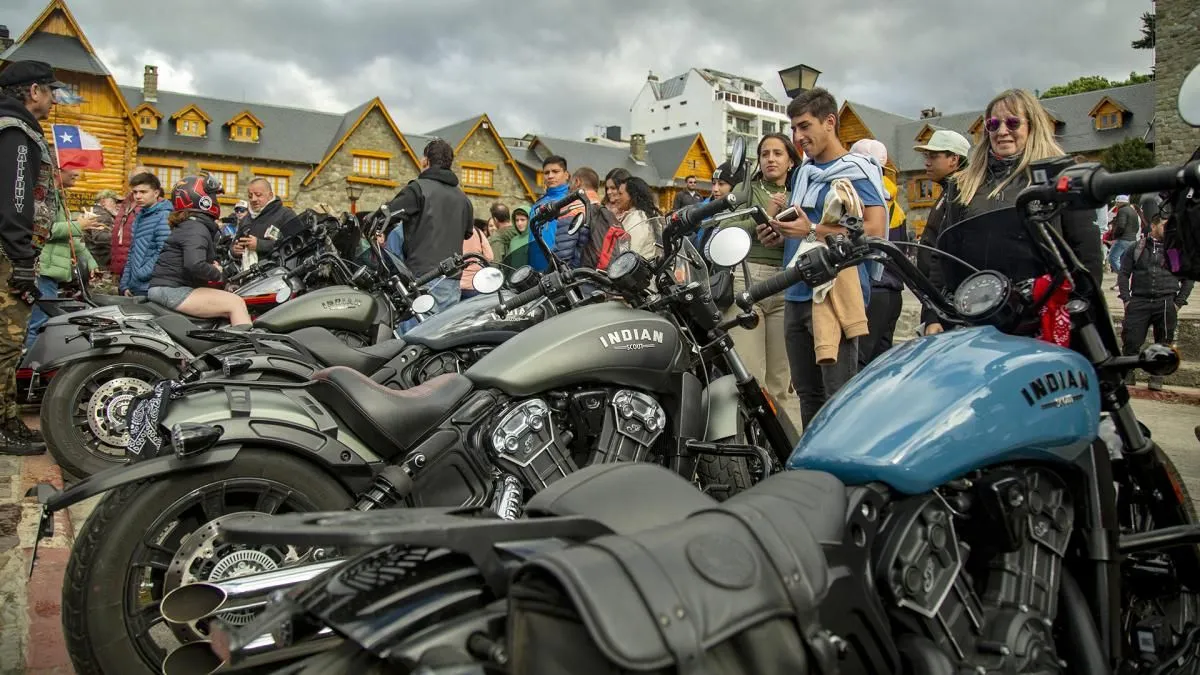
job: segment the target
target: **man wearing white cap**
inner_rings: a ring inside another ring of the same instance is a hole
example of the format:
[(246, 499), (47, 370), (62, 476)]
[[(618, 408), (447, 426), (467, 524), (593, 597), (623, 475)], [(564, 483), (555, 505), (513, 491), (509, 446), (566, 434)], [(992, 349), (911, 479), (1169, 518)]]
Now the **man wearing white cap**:
[(1112, 272), (1120, 273), (1120, 262), (1125, 252), (1136, 242), (1141, 227), (1141, 221), (1137, 212), (1131, 204), (1129, 195), (1118, 195), (1115, 199), (1115, 212), (1112, 224), (1112, 244), (1109, 251), (1109, 264)]
[[(927, 178), (941, 185), (942, 193), (930, 212), (919, 243), (934, 248), (946, 213), (945, 194), (948, 182), (953, 175), (966, 167), (970, 144), (964, 136), (951, 130), (936, 130), (925, 144), (914, 146), (914, 150), (923, 153)], [(928, 249), (919, 249), (918, 254), (918, 267), (941, 289), (941, 274), (940, 261), (934, 260), (934, 253)], [(937, 321), (936, 313), (927, 308), (921, 313), (926, 335), (941, 332), (944, 328)]]

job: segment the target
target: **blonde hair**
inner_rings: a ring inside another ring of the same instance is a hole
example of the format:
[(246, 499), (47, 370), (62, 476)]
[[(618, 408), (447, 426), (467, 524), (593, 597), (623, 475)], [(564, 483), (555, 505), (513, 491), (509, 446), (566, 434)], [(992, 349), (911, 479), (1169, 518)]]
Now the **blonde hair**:
[[(1054, 138), (1054, 121), (1036, 98), (1025, 89), (1010, 89), (999, 94), (987, 105), (984, 115), (985, 119), (990, 118), (995, 107), (1002, 103), (1015, 115), (1022, 117), (1028, 126), (1027, 142), (1019, 162), (1015, 168), (987, 197), (995, 199), (1018, 175), (1029, 179), (1028, 165), (1035, 161), (1066, 154)], [(958, 188), (957, 202), (968, 206), (986, 179), (988, 166), (988, 155), (991, 151), (990, 139), (986, 138), (971, 149), (967, 167), (952, 176)]]

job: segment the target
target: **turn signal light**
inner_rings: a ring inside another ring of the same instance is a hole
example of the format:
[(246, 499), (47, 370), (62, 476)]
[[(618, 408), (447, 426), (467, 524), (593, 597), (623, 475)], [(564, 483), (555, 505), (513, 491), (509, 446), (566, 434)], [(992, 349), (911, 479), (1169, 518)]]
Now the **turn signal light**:
[(1150, 375), (1159, 376), (1169, 376), (1178, 370), (1181, 360), (1179, 353), (1175, 347), (1163, 344), (1151, 344), (1139, 354), (1139, 366)]
[(213, 447), (221, 438), (224, 430), (220, 427), (211, 425), (194, 423), (180, 423), (173, 426), (171, 433), (171, 443), (176, 457), (183, 459), (197, 455)]

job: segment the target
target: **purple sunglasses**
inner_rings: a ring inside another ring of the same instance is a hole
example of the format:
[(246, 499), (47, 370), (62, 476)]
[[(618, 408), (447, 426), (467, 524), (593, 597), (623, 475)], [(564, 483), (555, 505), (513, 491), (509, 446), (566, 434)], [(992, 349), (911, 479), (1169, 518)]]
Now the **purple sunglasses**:
[(985, 127), (989, 133), (994, 133), (998, 131), (1002, 123), (1006, 126), (1009, 131), (1015, 131), (1020, 128), (1023, 121), (1020, 117), (1014, 116), (1009, 116), (1003, 119), (995, 117), (993, 117), (986, 120)]

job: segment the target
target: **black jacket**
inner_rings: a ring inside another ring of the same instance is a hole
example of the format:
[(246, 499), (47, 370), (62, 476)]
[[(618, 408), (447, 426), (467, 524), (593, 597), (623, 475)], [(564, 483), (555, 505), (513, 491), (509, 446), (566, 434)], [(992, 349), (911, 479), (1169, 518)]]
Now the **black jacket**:
[(1113, 225), (1113, 240), (1136, 241), (1141, 227), (1141, 220), (1135, 208), (1130, 204), (1126, 203), (1119, 207), (1115, 215)]
[(473, 235), (473, 208), (469, 200), (459, 187), (458, 177), (451, 170), (432, 168), (423, 171), (417, 179), (410, 182), (388, 205), (393, 215), (401, 210), (408, 214), (404, 224), (404, 258), (413, 275), (419, 276), (431, 270), (449, 256), (462, 253), (464, 241)]
[[(13, 261), (29, 261), (38, 255), (32, 244), (34, 213), (34, 194), (42, 161), (41, 149), (28, 135), (18, 128), (7, 128), (0, 132), (0, 243), (6, 256)], [(35, 130), (41, 129), (40, 123), (19, 100), (0, 94), (0, 116), (19, 118)], [(20, 188), (22, 199), (16, 199)]]
[(1182, 307), (1186, 303), (1195, 282), (1188, 280), (1182, 280), (1172, 274), (1164, 265), (1164, 245), (1159, 241), (1149, 238), (1126, 250), (1121, 259), (1118, 279), (1119, 297), (1126, 303), (1132, 298), (1158, 299), (1172, 298), (1175, 305)]
[(705, 198), (693, 194), (687, 190), (683, 190), (676, 194), (673, 204), (673, 210), (677, 210), (700, 202)]
[(215, 220), (206, 214), (192, 213), (189, 218), (175, 225), (160, 254), (149, 283), (149, 287), (204, 287), (210, 282), (222, 281), (222, 273), (211, 264), (218, 259), (215, 244), (219, 227)]
[[(963, 205), (958, 202), (957, 182), (951, 180), (944, 195), (946, 213), (941, 221), (937, 235), (937, 248), (953, 254), (978, 267), (984, 267), (1003, 273), (1018, 282), (1032, 277), (1031, 270), (1041, 267), (1033, 243), (1026, 234), (1026, 225), (1014, 209), (1017, 197), (1028, 182), (1020, 178), (1013, 180), (994, 198), (989, 195), (1016, 167), (1020, 157), (998, 158), (989, 154), (986, 177), (969, 204)], [(1050, 222), (1051, 226), (1059, 232), (1098, 285), (1102, 281), (1103, 259), (1100, 234), (1094, 223), (1095, 210), (1067, 210)], [(997, 248), (994, 242), (965, 238), (963, 229), (951, 234), (961, 224), (968, 219), (997, 211), (1004, 211), (994, 216), (1006, 222), (992, 224), (1005, 229), (994, 232), (995, 240), (1003, 244), (1003, 248)], [(945, 292), (952, 293), (960, 282), (970, 272), (957, 263), (943, 256), (940, 267), (941, 283)]]
[[(260, 257), (268, 255), (272, 253), (277, 242), (286, 238), (300, 231), (304, 226), (292, 209), (285, 207), (277, 197), (267, 204), (255, 217), (246, 219), (239, 228), (235, 238), (249, 235), (257, 238), (256, 251)], [(272, 232), (270, 228), (276, 228), (277, 232)]]
[[(947, 176), (938, 181), (941, 188), (941, 195), (929, 213), (927, 221), (920, 238), (919, 243), (930, 248), (936, 248), (938, 238), (947, 209), (947, 194), (951, 177)], [(928, 249), (918, 249), (917, 258), (917, 265), (920, 271), (940, 290), (944, 291), (944, 285), (941, 273), (941, 262), (936, 253)], [(921, 318), (922, 323), (933, 323), (939, 320), (933, 309), (923, 308)]]

